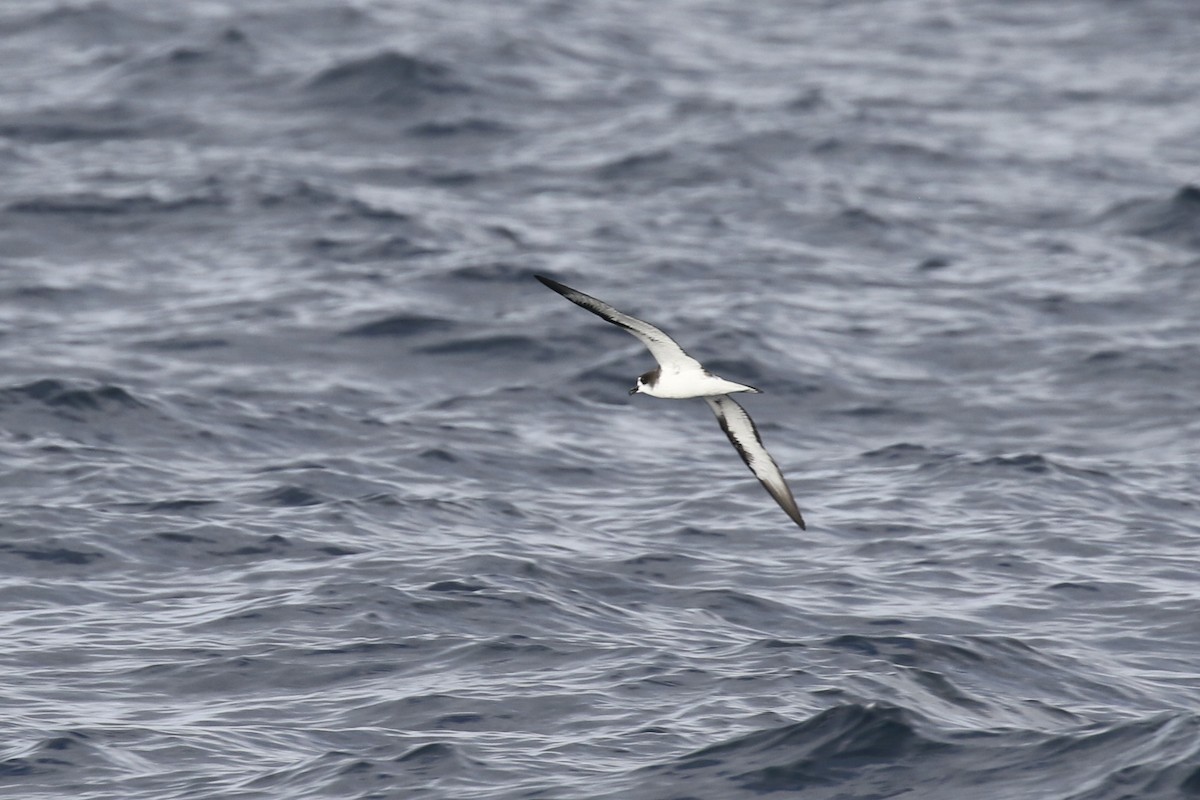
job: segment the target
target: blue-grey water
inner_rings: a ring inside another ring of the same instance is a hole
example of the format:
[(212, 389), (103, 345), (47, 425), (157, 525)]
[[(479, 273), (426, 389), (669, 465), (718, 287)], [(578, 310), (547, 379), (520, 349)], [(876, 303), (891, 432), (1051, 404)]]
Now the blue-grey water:
[[(1200, 797), (1200, 6), (1191, 0), (898, 0), (891, 2), (281, 0), (6, 0), (0, 25), (0, 795), (24, 800), (254, 798), (865, 798), (1102, 800)], [(543, 272), (663, 327), (716, 372), (765, 390), (744, 400), (810, 522), (802, 533), (752, 479), (704, 404), (626, 395), (652, 361), (638, 341), (543, 288), (532, 276)]]

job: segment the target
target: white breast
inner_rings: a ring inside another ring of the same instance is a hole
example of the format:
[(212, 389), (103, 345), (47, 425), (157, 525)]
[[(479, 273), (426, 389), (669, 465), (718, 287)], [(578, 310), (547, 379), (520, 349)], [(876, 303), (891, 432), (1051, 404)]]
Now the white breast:
[(669, 399), (681, 399), (728, 394), (740, 392), (758, 392), (755, 388), (732, 382), (706, 372), (702, 369), (694, 369), (670, 371), (664, 369), (653, 386), (643, 387), (642, 391), (654, 397)]

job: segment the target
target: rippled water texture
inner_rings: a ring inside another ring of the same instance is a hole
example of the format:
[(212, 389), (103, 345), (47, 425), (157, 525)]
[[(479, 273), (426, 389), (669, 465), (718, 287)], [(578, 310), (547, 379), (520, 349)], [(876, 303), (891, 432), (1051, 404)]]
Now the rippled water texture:
[[(0, 404), (0, 794), (24, 800), (258, 798), (871, 798), (1116, 800), (1200, 796), (1200, 161), (1200, 9), (1191, 0), (974, 2), (510, 2), (11, 0), (0, 7)], [(796, 492), (810, 529), (800, 532), (746, 471), (705, 405), (625, 394), (652, 361), (637, 341), (537, 284), (544, 273), (662, 326), (717, 374), (764, 389), (744, 402)]]

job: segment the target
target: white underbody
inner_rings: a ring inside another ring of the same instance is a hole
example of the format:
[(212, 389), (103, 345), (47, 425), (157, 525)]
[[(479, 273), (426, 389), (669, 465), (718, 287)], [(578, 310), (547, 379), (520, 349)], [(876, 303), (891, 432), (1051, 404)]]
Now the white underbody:
[(658, 379), (652, 386), (644, 384), (639, 377), (637, 392), (664, 399), (681, 399), (721, 395), (742, 392), (760, 392), (753, 387), (735, 383), (711, 374), (697, 366), (688, 368), (677, 368), (661, 367)]

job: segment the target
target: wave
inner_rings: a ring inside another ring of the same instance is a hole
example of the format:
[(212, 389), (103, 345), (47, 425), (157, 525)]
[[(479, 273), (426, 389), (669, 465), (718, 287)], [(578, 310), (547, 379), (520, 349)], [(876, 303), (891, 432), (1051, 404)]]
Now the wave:
[(0, 389), (0, 405), (33, 404), (56, 410), (65, 410), (73, 412), (104, 412), (122, 409), (137, 409), (148, 407), (120, 386), (106, 384), (89, 388), (54, 379), (41, 379), (31, 383)]
[(323, 237), (314, 240), (309, 246), (322, 257), (346, 263), (357, 263), (375, 261), (392, 261), (439, 253), (441, 249), (428, 247), (406, 236), (395, 234), (372, 240), (341, 240)]
[(415, 352), (426, 354), (445, 355), (482, 355), (493, 356), (507, 354), (526, 354), (531, 359), (542, 358), (548, 354), (549, 349), (541, 338), (518, 335), (501, 335), (481, 337), (460, 338), (416, 348)]
[(677, 758), (665, 765), (647, 768), (648, 772), (662, 772), (691, 784), (722, 780), (756, 793), (797, 792), (846, 784), (868, 766), (929, 758), (948, 747), (919, 733), (909, 713), (897, 707), (874, 704), (851, 703), (827, 709), (806, 720), (737, 736), (727, 741), (701, 749)]
[(310, 79), (306, 88), (311, 95), (323, 104), (335, 107), (371, 107), (407, 111), (426, 100), (447, 95), (462, 95), (470, 92), (470, 87), (458, 77), (453, 69), (441, 63), (390, 50), (368, 56), (341, 62), (325, 69)]
[(210, 190), (200, 193), (161, 197), (148, 194), (108, 195), (95, 192), (85, 192), (56, 195), (45, 195), (12, 202), (6, 206), (6, 210), (12, 213), (49, 215), (97, 216), (164, 213), (194, 210), (199, 207), (222, 207), (228, 205), (228, 199)]
[(822, 711), (808, 719), (747, 733), (639, 771), (643, 781), (681, 793), (687, 787), (704, 787), (725, 797), (799, 791), (807, 798), (920, 796), (942, 798), (977, 796), (1027, 796), (1076, 800), (1080, 798), (1174, 798), (1192, 794), (1200, 785), (1200, 768), (1195, 767), (1200, 718), (1188, 713), (1168, 713), (1137, 720), (1095, 724), (1057, 732), (1001, 728), (993, 730), (936, 730), (917, 712), (886, 704), (845, 703)]
[(452, 321), (443, 318), (426, 316), (417, 314), (397, 314), (359, 325), (342, 332), (341, 336), (374, 338), (379, 337), (405, 338), (435, 333), (448, 332), (456, 327)]
[(1200, 250), (1200, 185), (1186, 184), (1178, 189), (1170, 199), (1142, 198), (1121, 203), (1102, 215), (1099, 219), (1125, 233), (1194, 250)]
[(118, 103), (107, 103), (96, 105), (72, 105), (0, 114), (0, 136), (30, 143), (52, 143), (121, 140), (157, 137), (180, 137), (195, 129), (193, 124), (179, 117), (156, 115), (142, 115), (126, 104)]
[(56, 546), (52, 543), (41, 543), (23, 547), (18, 546), (8, 543), (0, 543), (0, 552), (8, 552), (21, 557), (29, 561), (42, 562), (52, 565), (79, 566), (86, 565), (103, 558), (105, 554), (97, 551), (83, 550), (60, 546)]

